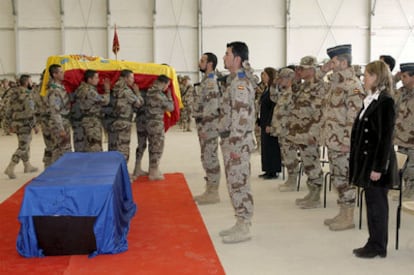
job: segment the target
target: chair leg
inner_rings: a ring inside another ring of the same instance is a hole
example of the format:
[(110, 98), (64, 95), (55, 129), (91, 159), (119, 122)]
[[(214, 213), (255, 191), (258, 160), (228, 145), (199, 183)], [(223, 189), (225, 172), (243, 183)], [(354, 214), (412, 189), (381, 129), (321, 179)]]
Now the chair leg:
[(297, 180), (297, 191), (301, 190), (300, 189), (300, 184), (302, 173), (303, 168), (303, 164), (301, 161), (299, 164), (299, 168)]
[(362, 225), (362, 211), (363, 207), (362, 203), (364, 191), (364, 189), (362, 189), (359, 193), (358, 197), (359, 205), (359, 229), (361, 229)]
[(327, 193), (328, 177), (329, 179), (329, 186), (331, 182), (330, 177), (330, 172), (327, 172), (324, 177), (324, 208), (326, 208), (326, 201)]

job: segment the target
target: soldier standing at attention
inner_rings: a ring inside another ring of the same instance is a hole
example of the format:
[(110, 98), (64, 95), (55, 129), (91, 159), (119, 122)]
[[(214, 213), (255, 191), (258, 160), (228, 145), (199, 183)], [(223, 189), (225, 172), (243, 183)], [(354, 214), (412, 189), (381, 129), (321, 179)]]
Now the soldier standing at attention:
[(8, 105), (5, 110), (6, 117), (5, 124), (7, 128), (9, 128), (11, 133), (16, 133), (18, 141), (18, 147), (13, 156), (8, 166), (4, 172), (10, 179), (16, 178), (14, 171), (15, 166), (22, 160), (24, 165), (24, 173), (36, 172), (38, 168), (32, 166), (29, 161), (30, 155), (30, 145), (32, 138), (31, 132), (33, 128), (36, 134), (38, 131), (36, 127), (34, 104), (31, 93), (32, 83), (31, 77), (28, 75), (22, 75), (20, 78), (20, 87), (13, 88), (10, 92), (10, 100)]
[(398, 145), (398, 152), (399, 152), (407, 156), (407, 162), (403, 174), (403, 178), (405, 182), (405, 188), (403, 192), (403, 200), (412, 200), (414, 197), (414, 63), (406, 63), (404, 64), (400, 64), (400, 75), (403, 86), (396, 91), (395, 99), (396, 103), (396, 110), (397, 114), (395, 130), (394, 145)]
[(184, 76), (182, 82), (183, 80), (183, 90), (181, 90), (182, 94), (183, 106), (184, 106), (182, 110), (180, 115), (182, 118), (183, 127), (183, 131), (187, 131), (190, 132), (191, 130), (191, 124), (192, 110), (193, 100), (194, 88), (190, 81), (190, 77), (188, 76)]
[(324, 104), (324, 125), (322, 130), (324, 143), (328, 149), (328, 156), (331, 181), (336, 188), (339, 196), (337, 202), (340, 208), (339, 214), (333, 218), (324, 220), (324, 224), (328, 226), (330, 230), (336, 231), (350, 229), (355, 227), (353, 219), (354, 213), (356, 192), (354, 188), (350, 186), (348, 179), (350, 145), (350, 141), (352, 126), (357, 115), (362, 106), (364, 95), (361, 82), (357, 77), (352, 67), (352, 50), (351, 45), (341, 45), (327, 49), (327, 53), (331, 60), (320, 69), (324, 72), (334, 70), (327, 85), (327, 93)]
[(248, 63), (249, 52), (247, 45), (243, 42), (232, 42), (227, 44), (227, 48), (224, 58), (224, 63), (225, 67), (230, 73), (226, 81), (226, 87), (221, 97), (220, 108), (219, 124), (218, 128), (221, 139), (220, 143), (224, 162), (227, 185), (231, 201), (235, 212), (236, 219), (236, 224), (229, 229), (220, 231), (219, 234), (223, 239), (223, 243), (236, 243), (246, 241), (251, 239), (250, 230), (251, 221), (253, 214), (253, 197), (251, 192), (250, 179), (250, 157), (251, 153), (254, 149), (254, 136), (255, 112), (254, 108), (255, 88), (254, 76)]
[(320, 195), (323, 182), (323, 174), (320, 161), (320, 151), (319, 147), (320, 139), (320, 133), (322, 118), (322, 99), (324, 95), (324, 81), (316, 78), (317, 59), (313, 56), (306, 56), (301, 59), (298, 69), (299, 74), (303, 81), (299, 87), (299, 91), (295, 94), (294, 103), (288, 124), (289, 133), (286, 137), (287, 141), (296, 145), (300, 152), (300, 156), (303, 163), (303, 167), (307, 177), (307, 185), (309, 192), (304, 198), (296, 200), (296, 204), (303, 209), (307, 209), (316, 208), (321, 206)]
[(97, 90), (97, 86), (99, 82), (99, 73), (93, 70), (86, 70), (84, 74), (84, 82), (81, 83), (76, 92), (80, 110), (82, 114), (81, 126), (85, 135), (84, 146), (84, 152), (98, 152), (102, 151), (102, 124), (101, 120), (102, 116), (102, 106), (108, 105), (110, 100), (109, 96), (110, 92), (110, 83), (109, 79), (105, 79), (104, 86), (104, 94), (100, 95)]
[(220, 181), (220, 165), (218, 157), (218, 135), (219, 103), (220, 94), (215, 71), (217, 63), (217, 58), (215, 54), (208, 52), (202, 55), (199, 62), (199, 70), (205, 74), (196, 90), (194, 98), (193, 113), (196, 123), (197, 130), (201, 151), (201, 161), (205, 172), (206, 188), (204, 193), (194, 197), (195, 201), (199, 204), (209, 204), (216, 203), (220, 201), (218, 190)]
[(146, 124), (148, 133), (149, 165), (149, 180), (163, 180), (164, 176), (159, 169), (160, 160), (163, 153), (165, 136), (164, 117), (165, 112), (170, 112), (174, 110), (174, 105), (171, 93), (171, 89), (169, 88), (171, 81), (166, 75), (160, 75), (154, 82), (152, 86), (148, 89), (146, 99), (145, 105), (146, 116), (148, 120)]
[(71, 107), (70, 99), (62, 83), (64, 79), (64, 73), (60, 65), (56, 64), (52, 64), (49, 68), (49, 72), (51, 79), (48, 85), (48, 93), (47, 93), (50, 116), (50, 127), (52, 134), (52, 138), (53, 146), (51, 163), (55, 162), (58, 159), (65, 153), (72, 151), (71, 145), (70, 128), (70, 119), (69, 121)]
[(110, 128), (111, 133), (109, 133), (110, 141), (109, 148), (114, 151), (118, 151), (124, 155), (127, 163), (128, 163), (129, 158), (131, 131), (131, 125), (133, 113), (133, 107), (138, 108), (142, 106), (144, 102), (140, 94), (139, 88), (134, 79), (134, 73), (130, 70), (122, 70), (119, 78), (112, 90), (114, 101), (113, 113), (115, 118)]
[(148, 140), (147, 123), (148, 119), (146, 116), (146, 103), (145, 105), (147, 90), (141, 90), (140, 93), (143, 99), (144, 103), (141, 107), (135, 110), (136, 113), (135, 120), (137, 135), (137, 141), (136, 156), (135, 165), (132, 177), (135, 178), (139, 176), (143, 176), (148, 175), (148, 171), (142, 170), (142, 159), (145, 151), (147, 147)]

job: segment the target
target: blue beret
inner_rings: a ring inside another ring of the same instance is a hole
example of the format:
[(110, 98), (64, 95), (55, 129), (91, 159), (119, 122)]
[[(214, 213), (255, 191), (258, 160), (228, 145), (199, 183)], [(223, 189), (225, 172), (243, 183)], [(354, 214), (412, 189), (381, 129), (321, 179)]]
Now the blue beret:
[(329, 48), (327, 49), (327, 53), (328, 55), (331, 59), (336, 56), (344, 54), (352, 54), (352, 45), (350, 44), (346, 44), (344, 45), (340, 45), (335, 47)]
[(404, 64), (400, 64), (400, 69), (401, 73), (406, 72), (410, 72), (414, 71), (414, 63), (402, 63)]

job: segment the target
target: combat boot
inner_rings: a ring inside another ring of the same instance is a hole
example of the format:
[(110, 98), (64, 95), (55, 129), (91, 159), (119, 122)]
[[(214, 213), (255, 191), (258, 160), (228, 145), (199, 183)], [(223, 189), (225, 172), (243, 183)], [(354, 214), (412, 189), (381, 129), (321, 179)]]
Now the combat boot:
[(341, 205), (340, 208), (340, 212), (338, 218), (334, 222), (329, 225), (329, 229), (333, 231), (339, 231), (356, 228), (355, 227), (354, 218), (354, 207), (352, 206)]
[(294, 191), (296, 190), (297, 180), (297, 173), (293, 173), (295, 174), (290, 174), (289, 173), (288, 178), (285, 183), (279, 186), (279, 191), (282, 192), (289, 192)]
[(153, 181), (160, 180), (164, 180), (164, 178), (163, 174), (159, 171), (158, 167), (154, 168), (151, 168), (150, 166), (149, 171), (149, 180)]
[(147, 176), (149, 173), (146, 171), (142, 170), (141, 163), (141, 161), (137, 161), (135, 165), (135, 167), (133, 172), (132, 177), (135, 178), (139, 176)]
[(217, 184), (206, 184), (206, 188), (204, 192), (200, 195), (194, 197), (194, 199), (199, 205), (210, 204), (214, 204), (220, 202), (219, 194), (218, 191), (219, 185)]
[(312, 190), (313, 186), (308, 183), (307, 182), (308, 192), (305, 196), (306, 197), (296, 199), (295, 202), (295, 204), (299, 206), (300, 205), (308, 200), (309, 200), (310, 197), (312, 193)]
[(23, 163), (24, 165), (24, 173), (30, 173), (38, 171), (38, 168), (37, 167), (33, 167), (30, 163), (29, 161)]
[(247, 241), (251, 239), (250, 230), (249, 228), (251, 224), (250, 221), (246, 221), (242, 219), (238, 218), (235, 225), (229, 229), (225, 230), (219, 232), (219, 235), (223, 237), (223, 243), (231, 244), (232, 243), (237, 243)]
[(312, 186), (311, 193), (309, 199), (300, 204), (300, 208), (303, 209), (310, 209), (317, 208), (321, 207), (320, 193), (321, 193), (322, 186), (316, 185), (314, 186)]
[(18, 163), (16, 163), (12, 161), (11, 161), (8, 166), (5, 170), (4, 173), (11, 179), (15, 179), (16, 177), (15, 172), (14, 174), (14, 169), (17, 164)]

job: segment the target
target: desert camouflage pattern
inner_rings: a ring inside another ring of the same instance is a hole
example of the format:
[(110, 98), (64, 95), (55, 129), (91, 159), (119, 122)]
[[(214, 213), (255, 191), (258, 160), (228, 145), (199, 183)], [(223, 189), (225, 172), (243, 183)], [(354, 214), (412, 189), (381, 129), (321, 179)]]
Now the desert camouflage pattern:
[(137, 135), (136, 161), (137, 163), (141, 162), (145, 151), (147, 147), (148, 141), (147, 123), (148, 119), (146, 115), (147, 114), (146, 109), (147, 108), (145, 103), (146, 101), (146, 97), (147, 91), (145, 90), (141, 90), (140, 93), (143, 99), (144, 103), (141, 107), (135, 110), (136, 111), (136, 115), (135, 119)]
[[(293, 107), (293, 99), (294, 95), (291, 88), (281, 89), (280, 92), (272, 92), (277, 88), (270, 87), (271, 100), (276, 103), (273, 113), (271, 124), (271, 130), (270, 134), (279, 138), (284, 138), (289, 134), (288, 123), (290, 118), (291, 110)], [(279, 95), (276, 100), (273, 95), (273, 94)]]
[(248, 63), (243, 64), (244, 69), (240, 70), (235, 74), (227, 76), (227, 86), (222, 95), (220, 104), (219, 131), (221, 139), (220, 143), (224, 162), (227, 185), (232, 204), (235, 210), (235, 216), (246, 221), (250, 221), (253, 215), (253, 198), (250, 183), (250, 175), (251, 171), (250, 162), (250, 155), (254, 147), (253, 130), (254, 132), (255, 114), (254, 102), (255, 92), (255, 84)]
[(414, 149), (414, 89), (410, 90), (402, 86), (395, 94), (395, 98), (397, 113), (394, 138), (394, 144), (403, 147), (407, 148)]
[(80, 108), (80, 104), (81, 100), (79, 98), (78, 94), (80, 89), (84, 89), (84, 85), (88, 85), (86, 83), (82, 82), (78, 88), (74, 92), (69, 94), (71, 102), (71, 106), (70, 119), (72, 129), (74, 152), (85, 152), (86, 144), (86, 138), (84, 129), (82, 126), (82, 122), (83, 114)]
[(128, 163), (130, 149), (131, 127), (133, 112), (133, 108), (137, 108), (141, 107), (144, 103), (142, 98), (139, 93), (135, 94), (135, 92), (128, 86), (123, 78), (120, 78), (116, 83), (112, 91), (112, 93), (114, 100), (113, 112), (114, 120), (110, 128), (109, 138), (109, 146), (110, 150), (118, 151), (123, 154)]
[(29, 161), (30, 149), (30, 145), (32, 138), (32, 128), (34, 128), (36, 124), (34, 102), (30, 91), (23, 87), (17, 87), (9, 91), (9, 99), (8, 104), (5, 108), (5, 126), (14, 130), (17, 136), (18, 142), (18, 147), (12, 156), (12, 162), (17, 163), (21, 160), (25, 162)]
[(202, 165), (205, 171), (207, 184), (218, 185), (220, 181), (220, 165), (218, 157), (218, 130), (219, 108), (219, 104), (220, 94), (216, 76), (213, 72), (204, 76), (201, 81), (194, 94), (193, 115), (195, 120), (200, 144)]
[(148, 118), (147, 125), (148, 141), (149, 163), (149, 167), (156, 169), (159, 167), (160, 161), (163, 153), (165, 137), (164, 122), (163, 118), (166, 111), (170, 112), (174, 110), (174, 106), (172, 98), (168, 96), (162, 91), (164, 84), (157, 81), (155, 81), (151, 88), (147, 92), (145, 106), (146, 117)]
[(182, 89), (181, 91), (183, 108), (181, 110), (180, 115), (182, 122), (187, 124), (191, 122), (192, 113), (193, 105), (194, 88), (193, 85), (189, 84)]
[[(69, 121), (71, 107), (70, 104), (71, 104), (69, 96), (66, 91), (63, 85), (55, 82), (51, 80), (48, 84), (47, 99), (47, 103), (49, 107), (50, 118), (49, 125), (51, 130), (53, 146), (51, 163), (55, 162), (61, 156), (65, 153), (72, 151), (70, 134), (71, 128), (70, 119)], [(60, 134), (63, 130), (67, 135), (64, 137), (60, 136)]]
[(296, 174), (299, 172), (299, 169), (298, 146), (286, 140), (285, 137), (278, 137), (280, 146), (282, 161), (282, 162), (284, 166), (287, 170), (289, 175)]

